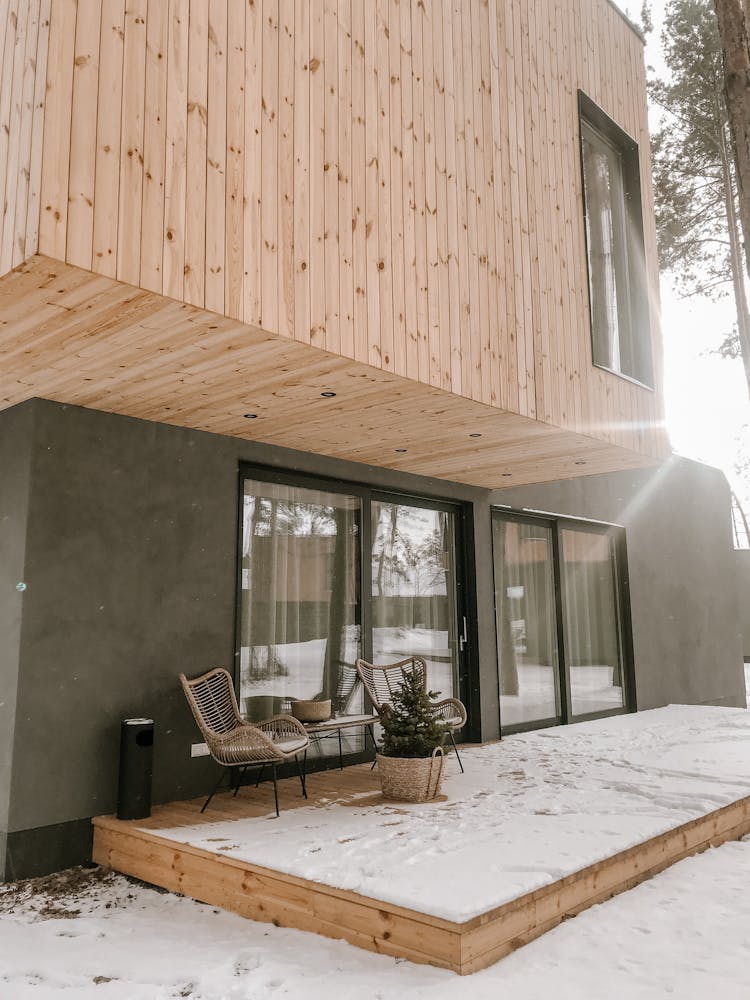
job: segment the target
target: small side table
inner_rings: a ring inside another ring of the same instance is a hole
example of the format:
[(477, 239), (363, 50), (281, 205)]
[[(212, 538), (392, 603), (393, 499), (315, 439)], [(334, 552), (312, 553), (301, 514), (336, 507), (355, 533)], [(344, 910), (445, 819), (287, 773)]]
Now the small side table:
[(374, 733), (374, 724), (379, 721), (379, 716), (376, 714), (364, 715), (338, 716), (321, 722), (303, 723), (305, 729), (311, 738), (317, 741), (321, 739), (336, 735), (338, 739), (340, 767), (343, 771), (342, 730), (356, 726), (363, 727), (370, 737), (374, 748), (377, 749)]

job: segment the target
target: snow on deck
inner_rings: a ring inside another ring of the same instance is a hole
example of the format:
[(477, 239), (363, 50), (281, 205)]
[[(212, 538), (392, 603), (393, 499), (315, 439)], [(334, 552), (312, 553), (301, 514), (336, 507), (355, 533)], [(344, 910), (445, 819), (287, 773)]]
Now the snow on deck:
[(698, 817), (750, 795), (750, 711), (700, 706), (671, 707), (504, 738), (501, 743), (461, 750), (467, 773), (460, 775), (454, 758), (448, 758), (443, 801), (422, 805), (391, 804), (365, 791), (360, 800), (283, 811), (280, 820), (255, 818), (158, 830), (159, 836), (406, 907), (456, 922), (464, 921)]

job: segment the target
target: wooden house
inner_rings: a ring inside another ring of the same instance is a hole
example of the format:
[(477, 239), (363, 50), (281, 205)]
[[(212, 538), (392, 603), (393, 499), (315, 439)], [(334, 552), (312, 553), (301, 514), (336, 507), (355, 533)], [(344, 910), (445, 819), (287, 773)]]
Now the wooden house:
[[(47, 871), (87, 856), (90, 817), (114, 807), (119, 719), (142, 714), (157, 719), (154, 795), (162, 801), (199, 793), (211, 780), (211, 763), (189, 755), (197, 736), (177, 684), (178, 673), (232, 665), (244, 699), (313, 696), (325, 663), (423, 652), (438, 683), (467, 702), (469, 740), (680, 700), (738, 705), (743, 694), (736, 608), (725, 587), (732, 559), (727, 485), (719, 473), (672, 457), (664, 423), (657, 270), (642, 37), (608, 0), (0, 0), (0, 745), (0, 868), (10, 877)], [(288, 562), (297, 551), (315, 564), (315, 586)], [(35, 738), (39, 726), (60, 732), (58, 745)], [(262, 631), (250, 621), (261, 594)]]

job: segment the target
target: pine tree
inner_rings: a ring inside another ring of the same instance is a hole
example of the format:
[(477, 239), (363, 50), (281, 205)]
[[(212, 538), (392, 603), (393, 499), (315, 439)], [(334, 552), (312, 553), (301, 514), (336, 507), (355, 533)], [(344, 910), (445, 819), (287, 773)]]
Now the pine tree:
[(727, 339), (722, 353), (742, 357), (750, 393), (750, 321), (744, 283), (744, 255), (737, 214), (737, 182), (725, 95), (720, 38), (711, 0), (672, 0), (667, 9), (662, 36), (663, 55), (670, 76), (665, 80), (652, 80), (649, 87), (650, 100), (664, 111), (663, 122), (653, 135), (654, 177), (659, 258), (662, 269), (671, 271), (685, 294), (725, 295), (731, 290), (736, 304), (737, 334)]
[(413, 758), (429, 757), (435, 748), (442, 745), (445, 729), (437, 717), (430, 699), (436, 697), (436, 692), (425, 692), (421, 668), (414, 667), (403, 671), (403, 680), (400, 689), (394, 693), (390, 704), (382, 707), (381, 716), (383, 732), (382, 755), (390, 757)]
[[(732, 145), (738, 184), (739, 213), (746, 249), (750, 244), (750, 13), (746, 0), (713, 0), (723, 49), (724, 91), (733, 141)], [(746, 253), (746, 266), (750, 278), (750, 260)]]

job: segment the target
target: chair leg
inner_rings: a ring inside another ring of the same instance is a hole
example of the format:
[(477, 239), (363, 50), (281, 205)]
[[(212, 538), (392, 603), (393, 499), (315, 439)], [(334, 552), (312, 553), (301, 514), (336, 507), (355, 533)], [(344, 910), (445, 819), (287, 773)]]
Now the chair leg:
[(237, 776), (234, 790), (233, 797), (236, 797), (240, 788), (241, 783), (245, 775), (249, 765), (245, 765), (240, 768), (237, 768)]
[(343, 762), (342, 743), (342, 739), (341, 730), (340, 727), (337, 731), (340, 763), (340, 770), (343, 770)]
[(221, 773), (214, 787), (200, 811), (201, 815), (207, 808), (219, 787), (225, 775), (225, 771), (230, 770), (226, 767)]
[[(365, 727), (365, 731), (369, 733), (373, 746), (375, 753), (377, 753), (377, 745), (374, 734), (374, 728), (373, 724), (370, 724)], [(375, 769), (376, 764), (376, 760), (374, 760), (371, 766), (371, 770)]]
[(262, 778), (265, 768), (266, 765), (264, 761), (262, 764), (260, 769), (258, 775), (256, 782), (256, 788), (258, 787)]
[(449, 734), (457, 759), (460, 767), (461, 773), (464, 773), (464, 769), (455, 740), (453, 731), (449, 729)]
[(308, 799), (306, 788), (305, 774), (303, 770), (300, 765), (299, 759), (296, 754), (294, 758), (297, 769), (301, 785), (304, 799)]
[(278, 790), (277, 781), (277, 767), (276, 762), (272, 764), (274, 787), (275, 805), (276, 813), (276, 817), (279, 818)]

